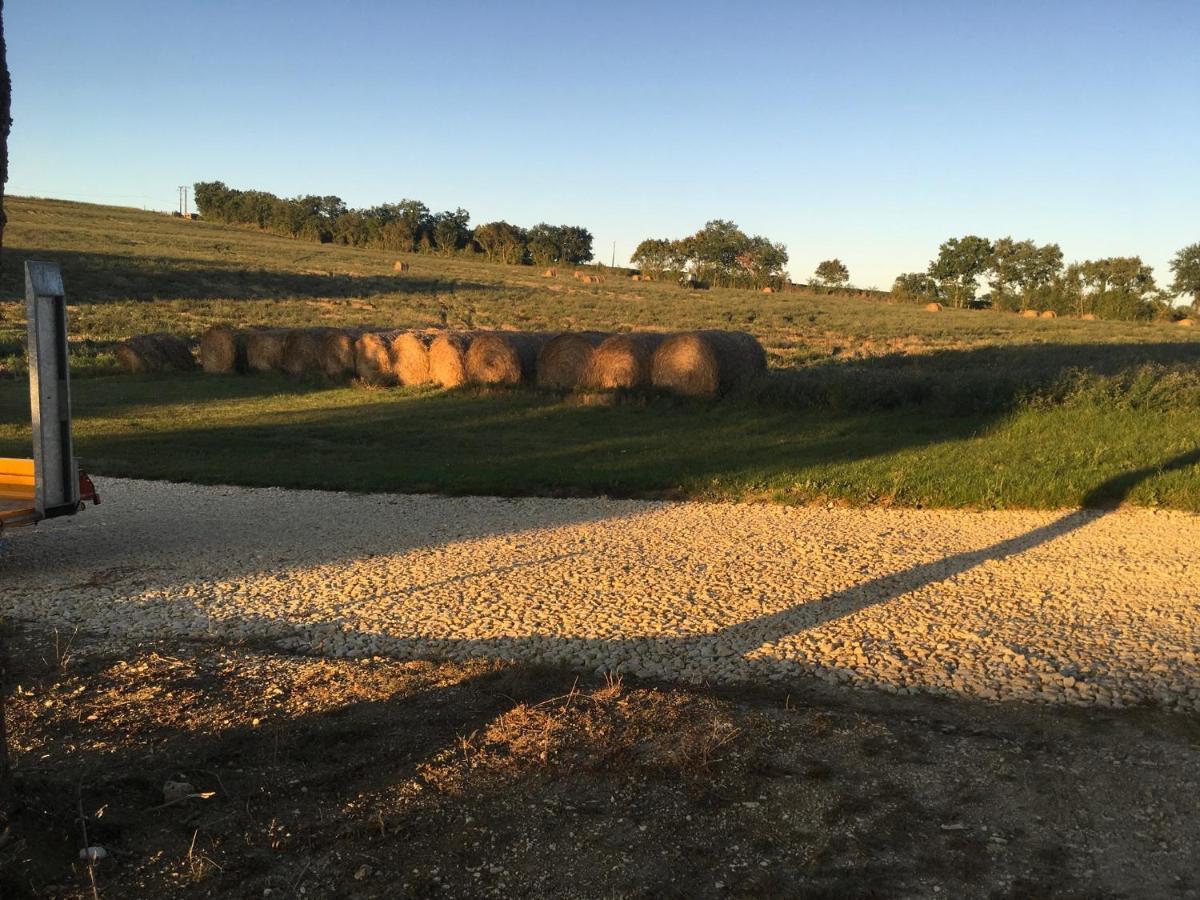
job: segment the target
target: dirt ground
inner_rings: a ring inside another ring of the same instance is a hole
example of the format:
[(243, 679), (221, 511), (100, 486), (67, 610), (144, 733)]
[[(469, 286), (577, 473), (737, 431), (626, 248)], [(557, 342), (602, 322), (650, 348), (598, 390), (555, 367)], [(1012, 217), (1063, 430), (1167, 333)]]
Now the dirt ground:
[[(511, 663), (324, 659), (286, 654), (267, 646), (185, 642), (137, 644), (119, 652), (79, 636), (21, 629), (11, 639), (10, 719), (19, 804), (0, 858), (0, 897), (121, 898), (280, 897), (1199, 897), (1200, 718), (1150, 709), (1074, 709), (881, 694), (804, 681), (760, 691), (624, 681)], [(87, 844), (107, 853), (91, 870), (79, 854)], [(182, 800), (163, 792), (167, 781), (190, 784)]]

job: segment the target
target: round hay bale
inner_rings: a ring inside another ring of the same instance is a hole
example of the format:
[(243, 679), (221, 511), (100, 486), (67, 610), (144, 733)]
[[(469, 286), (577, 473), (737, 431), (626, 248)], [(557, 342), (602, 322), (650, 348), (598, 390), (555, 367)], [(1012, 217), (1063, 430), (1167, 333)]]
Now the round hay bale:
[(427, 383), (430, 379), (430, 371), (429, 348), (436, 335), (426, 332), (404, 332), (394, 338), (391, 345), (394, 370), (400, 385), (418, 385)]
[(774, 287), (767, 286), (762, 289), (762, 293), (767, 294), (774, 294)]
[(1194, 319), (1189, 318), (1180, 319), (1176, 324), (1180, 327), (1195, 327), (1196, 323)]
[(542, 272), (542, 278), (552, 278), (557, 277), (557, 270), (554, 268), (548, 268)]
[(395, 362), (392, 350), (392, 341), (402, 332), (394, 330), (383, 332), (365, 332), (357, 338), (355, 345), (356, 374), (366, 384), (378, 386), (392, 386), (397, 384), (399, 380), (395, 368)]
[(1035, 318), (1039, 317), (1039, 313), (1037, 310), (1027, 309), (1020, 313), (1021, 316), (1027, 318)]
[(322, 328), (292, 329), (285, 338), (282, 353), (282, 370), (291, 377), (299, 378), (323, 373), (321, 362), (321, 348), (326, 334), (330, 329)]
[(453, 388), (467, 383), (466, 354), (473, 337), (471, 333), (453, 332), (440, 332), (432, 341), (428, 350), (430, 376), (431, 380), (440, 387)]
[(318, 366), (321, 373), (330, 378), (340, 378), (356, 374), (356, 341), (362, 332), (352, 329), (328, 329), (322, 337), (318, 351)]
[(666, 338), (654, 353), (651, 369), (651, 379), (654, 386), (690, 396), (703, 396), (721, 393), (746, 385), (766, 370), (766, 353), (755, 338), (743, 332), (715, 331), (700, 331), (672, 335)]
[(924, 310), (928, 312), (940, 312), (943, 308), (942, 304), (935, 302), (931, 302), (925, 305)]
[(633, 389), (649, 386), (651, 382), (651, 371), (653, 355), (667, 335), (653, 332), (637, 332), (614, 335), (605, 339), (592, 353), (590, 366), (585, 376), (586, 387), (601, 389)]
[(1097, 315), (1090, 313), (1081, 315), (1081, 320), (1086, 321), (1097, 321)]
[(283, 349), (289, 330), (285, 329), (256, 329), (245, 333), (246, 359), (247, 370), (254, 372), (282, 371)]
[(150, 333), (131, 337), (117, 346), (115, 352), (119, 363), (125, 371), (133, 374), (154, 373), (169, 371), (189, 371), (195, 368), (196, 362), (188, 345), (180, 338), (167, 333)]
[(630, 277), (631, 281), (640, 282), (642, 279), (640, 274), (632, 274)]
[(1052, 310), (1047, 310), (1040, 313), (1040, 318), (1057, 318), (1057, 313)]
[(410, 271), (410, 265), (409, 263), (397, 260), (393, 264), (393, 271), (397, 273), (404, 273)]
[(465, 357), (467, 380), (473, 383), (483, 385), (514, 385), (533, 380), (536, 370), (538, 353), (551, 336), (539, 333), (511, 332), (484, 332), (475, 336), (471, 342)]
[(246, 366), (245, 347), (245, 337), (233, 328), (226, 325), (214, 325), (204, 331), (200, 341), (200, 360), (204, 372), (210, 374), (231, 374), (245, 371)]
[(550, 338), (541, 348), (538, 354), (536, 369), (536, 380), (538, 387), (559, 390), (573, 390), (585, 385), (585, 376), (590, 369), (595, 349), (610, 335), (598, 332), (563, 333)]

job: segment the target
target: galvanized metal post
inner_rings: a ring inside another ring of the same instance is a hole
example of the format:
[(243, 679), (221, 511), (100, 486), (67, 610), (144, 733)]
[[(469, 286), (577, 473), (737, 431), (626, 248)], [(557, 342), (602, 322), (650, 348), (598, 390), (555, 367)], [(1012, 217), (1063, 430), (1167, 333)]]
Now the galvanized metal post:
[(79, 483), (73, 452), (65, 295), (58, 263), (27, 261), (25, 265), (30, 395), (33, 430), (33, 450), (35, 466), (35, 505), (39, 517), (49, 518), (73, 513), (79, 506)]

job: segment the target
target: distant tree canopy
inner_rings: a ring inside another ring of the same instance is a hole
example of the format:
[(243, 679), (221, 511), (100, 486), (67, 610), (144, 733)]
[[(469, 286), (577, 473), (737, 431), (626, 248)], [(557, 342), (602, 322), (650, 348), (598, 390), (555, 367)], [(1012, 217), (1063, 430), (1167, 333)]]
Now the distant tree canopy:
[(1187, 295), (1191, 297), (1193, 310), (1200, 315), (1200, 243), (1195, 243), (1180, 250), (1169, 264), (1174, 277), (1171, 289), (1176, 295)]
[[(425, 252), (445, 255), (481, 252), (490, 260), (514, 265), (535, 262), (579, 264), (592, 259), (592, 234), (580, 226), (539, 224), (528, 231), (501, 220), (470, 229), (470, 213), (463, 208), (433, 214), (424, 203), (408, 199), (364, 209), (351, 209), (337, 196), (308, 195), (284, 199), (268, 192), (232, 189), (219, 181), (195, 183), (194, 198), (201, 215), (216, 222), (249, 226), (288, 237), (405, 252)], [(537, 238), (537, 253), (532, 241)]]
[(788, 260), (787, 247), (760, 236), (747, 236), (733, 221), (715, 219), (710, 221), (693, 235), (677, 240), (650, 238), (640, 242), (631, 258), (634, 264), (644, 271), (655, 274), (691, 275), (703, 282), (724, 286), (768, 286), (781, 281)]
[(815, 271), (815, 275), (818, 280), (828, 287), (843, 287), (849, 282), (849, 270), (838, 258), (820, 262)]
[[(1118, 319), (1136, 319), (1171, 314), (1170, 300), (1157, 290), (1151, 268), (1138, 257), (1116, 257), (1072, 263), (1064, 268), (1063, 252), (1058, 244), (1037, 245), (1032, 241), (1005, 237), (992, 241), (972, 235), (944, 241), (926, 273), (906, 273), (897, 277), (891, 291), (894, 297), (916, 301), (943, 300), (956, 306), (987, 305), (1015, 311), (1034, 309)], [(1176, 272), (1175, 292), (1200, 291), (1200, 244), (1181, 250), (1171, 268)], [(978, 277), (988, 276), (991, 293), (976, 301)], [(1182, 282), (1178, 276), (1181, 270), (1186, 272)], [(1188, 282), (1188, 271), (1195, 280)]]

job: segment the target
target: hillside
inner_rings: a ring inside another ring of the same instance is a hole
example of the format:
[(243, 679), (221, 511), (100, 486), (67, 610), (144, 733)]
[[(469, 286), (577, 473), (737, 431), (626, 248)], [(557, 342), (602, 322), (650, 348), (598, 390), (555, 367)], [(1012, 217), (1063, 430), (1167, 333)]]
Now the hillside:
[[(547, 279), (534, 269), (420, 255), (405, 256), (411, 271), (396, 275), (394, 254), (308, 243), (137, 210), (12, 198), (0, 300), (0, 364), (19, 374), (23, 366), (22, 259), (33, 257), (60, 261), (71, 306), (77, 450), (94, 473), (187, 481), (357, 490), (518, 495), (609, 495), (957, 507), (1056, 507), (1127, 502), (1200, 510), (1200, 331), (1166, 324), (1033, 320), (993, 311), (941, 311), (859, 298), (731, 290), (687, 291), (674, 284), (632, 282), (618, 271), (605, 273), (602, 285), (582, 285), (564, 271)], [(653, 396), (570, 398), (525, 389), (504, 393), (424, 388), (380, 390), (270, 376), (117, 376), (112, 346), (131, 333), (162, 330), (192, 337), (214, 322), (248, 325), (350, 324), (372, 326), (531, 329), (738, 328), (754, 332), (768, 348), (773, 371), (754, 391), (703, 403)], [(29, 453), (28, 395), (22, 380), (0, 381), (0, 456)]]
[(5, 235), (5, 268), (0, 280), (0, 364), (15, 364), (23, 335), (23, 259), (36, 258), (60, 261), (72, 309), (72, 336), (77, 348), (76, 373), (114, 370), (110, 344), (133, 333), (161, 330), (196, 336), (209, 324), (272, 325), (334, 324), (391, 327), (513, 328), (530, 330), (743, 328), (756, 334), (768, 348), (775, 366), (951, 348), (1047, 344), (1082, 345), (1196, 342), (1200, 335), (1166, 324), (1027, 320), (1002, 312), (946, 310), (933, 315), (916, 306), (856, 298), (790, 292), (768, 295), (745, 290), (686, 291), (674, 284), (631, 282), (623, 270), (612, 271), (598, 287), (579, 284), (565, 269), (549, 280), (530, 267), (496, 265), (469, 259), (410, 254), (403, 257), (412, 269), (400, 277), (392, 272), (395, 253), (297, 241), (237, 228), (123, 208), (15, 197), (6, 199), (10, 219)]

